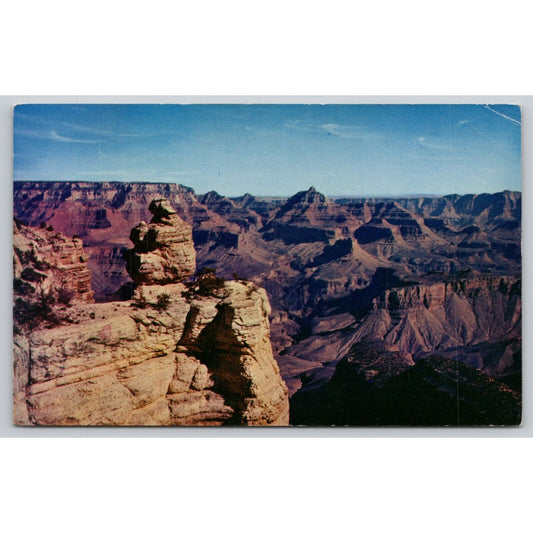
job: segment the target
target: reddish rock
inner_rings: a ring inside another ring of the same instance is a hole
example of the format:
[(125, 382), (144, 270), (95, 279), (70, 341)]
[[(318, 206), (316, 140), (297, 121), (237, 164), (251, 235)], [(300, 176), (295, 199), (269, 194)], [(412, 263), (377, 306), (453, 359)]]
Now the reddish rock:
[(58, 296), (69, 303), (79, 302), (94, 302), (91, 286), (91, 275), (87, 263), (87, 257), (83, 248), (82, 241), (78, 238), (67, 237), (51, 228), (33, 228), (16, 222), (13, 231), (14, 263), (14, 274), (15, 284), (25, 288), (25, 290), (34, 294), (43, 291), (57, 299)]

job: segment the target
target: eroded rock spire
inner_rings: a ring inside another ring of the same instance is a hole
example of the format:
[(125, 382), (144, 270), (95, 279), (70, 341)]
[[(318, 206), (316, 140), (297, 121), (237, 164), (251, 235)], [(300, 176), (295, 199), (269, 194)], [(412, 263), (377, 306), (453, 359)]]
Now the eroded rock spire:
[(136, 283), (146, 285), (175, 283), (185, 279), (194, 274), (196, 265), (196, 255), (192, 235), (192, 228), (177, 215), (167, 199), (155, 199), (150, 203), (149, 210), (154, 215), (149, 225), (142, 222), (132, 229), (129, 239), (134, 243), (134, 248), (126, 251), (124, 255), (127, 262), (127, 271)]

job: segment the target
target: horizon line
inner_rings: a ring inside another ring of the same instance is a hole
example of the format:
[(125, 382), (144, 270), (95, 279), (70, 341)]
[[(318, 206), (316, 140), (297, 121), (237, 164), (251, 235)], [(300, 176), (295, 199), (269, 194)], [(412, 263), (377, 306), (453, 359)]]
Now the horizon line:
[[(29, 179), (13, 178), (13, 183), (48, 183), (53, 184), (57, 183), (86, 184), (131, 184), (154, 185), (171, 185), (180, 186), (191, 190), (195, 195), (199, 196), (214, 192), (222, 197), (233, 199), (241, 197), (248, 194), (255, 198), (270, 198), (274, 199), (281, 198), (290, 198), (299, 193), (308, 191), (311, 189), (316, 190), (314, 186), (310, 185), (307, 189), (301, 189), (290, 195), (258, 194), (254, 194), (246, 191), (239, 195), (233, 195), (229, 196), (212, 189), (204, 193), (198, 193), (192, 186), (177, 182), (151, 181), (136, 180), (132, 181), (108, 180), (81, 180), (59, 179), (54, 180), (44, 179)], [(331, 199), (343, 199), (406, 198), (440, 198), (453, 195), (463, 196), (489, 194), (489, 195), (509, 192), (522, 194), (522, 190), (503, 189), (493, 192), (476, 192), (462, 193), (452, 192), (443, 194), (427, 193), (383, 194), (348, 194), (344, 195), (340, 194), (328, 194), (321, 191), (316, 191)]]

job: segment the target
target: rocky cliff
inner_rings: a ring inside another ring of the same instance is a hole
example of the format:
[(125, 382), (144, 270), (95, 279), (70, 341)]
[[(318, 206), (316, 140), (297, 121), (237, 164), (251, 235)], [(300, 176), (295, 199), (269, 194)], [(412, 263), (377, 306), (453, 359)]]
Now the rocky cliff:
[[(16, 424), (59, 425), (287, 425), (289, 416), (288, 393), (272, 354), (268, 317), (270, 309), (266, 293), (250, 282), (240, 281), (223, 282), (209, 273), (186, 285), (178, 280), (191, 273), (191, 231), (177, 215), (169, 210), (165, 201), (157, 201), (150, 207), (154, 218), (146, 232), (133, 229), (134, 255), (156, 255), (157, 269), (131, 270), (138, 283), (132, 301), (96, 303), (82, 290), (74, 296), (54, 323), (43, 319), (32, 328), (25, 328), (23, 314), (16, 314), (16, 324), (22, 321), (14, 337), (14, 420)], [(32, 247), (37, 261), (54, 256), (57, 236), (19, 225), (19, 231), (27, 239), (35, 238)], [(17, 235), (15, 255), (15, 285), (20, 284), (28, 267), (29, 255)], [(72, 245), (73, 254), (80, 258), (81, 240), (75, 239)], [(180, 271), (173, 279), (160, 276), (161, 272), (172, 272), (172, 266)], [(52, 287), (56, 284), (55, 270), (46, 272)], [(47, 301), (51, 311), (58, 310), (57, 301)], [(27, 302), (25, 293), (16, 293), (16, 298)], [(152, 229), (155, 238), (147, 237)], [(185, 265), (177, 266), (184, 257)], [(52, 252), (43, 256), (41, 250)]]
[(132, 227), (142, 221), (148, 221), (154, 216), (149, 210), (151, 200), (164, 197), (169, 200), (175, 213), (202, 235), (208, 234), (215, 240), (221, 231), (235, 235), (241, 230), (237, 222), (229, 222), (202, 204), (191, 188), (175, 184), (133, 183), (43, 182), (15, 182), (14, 187), (14, 212), (18, 218), (33, 226), (43, 223), (50, 225), (67, 235), (80, 235), (86, 247), (89, 266), (93, 276), (93, 286), (97, 299), (106, 299), (129, 280), (125, 267), (126, 261), (122, 254), (129, 246), (129, 236)]
[[(443, 350), (456, 346), (472, 345), (497, 340), (519, 339), (521, 334), (521, 305), (520, 282), (514, 278), (505, 277), (497, 278), (490, 277), (389, 289), (372, 301), (372, 311), (362, 320), (355, 340), (366, 338), (380, 338), (397, 347), (400, 352), (413, 355), (435, 350)], [(381, 324), (376, 329), (376, 322)]]
[(30, 297), (38, 292), (43, 291), (56, 298), (61, 297), (70, 301), (94, 302), (94, 293), (91, 288), (91, 274), (88, 268), (86, 252), (83, 248), (81, 239), (77, 237), (68, 237), (54, 230), (52, 226), (43, 225), (39, 228), (31, 228), (15, 221), (13, 229), (13, 255), (14, 277), (17, 282), (17, 291)]
[(13, 269), (14, 273), (13, 294), (14, 313), (13, 374), (14, 418), (16, 422), (29, 423), (25, 400), (25, 390), (28, 383), (31, 354), (29, 338), (38, 329), (55, 327), (62, 323), (76, 323), (78, 319), (72, 308), (81, 308), (94, 302), (91, 286), (91, 275), (87, 265), (87, 258), (80, 239), (67, 237), (56, 231), (50, 226), (44, 225), (40, 228), (30, 228), (15, 220), (13, 228)]

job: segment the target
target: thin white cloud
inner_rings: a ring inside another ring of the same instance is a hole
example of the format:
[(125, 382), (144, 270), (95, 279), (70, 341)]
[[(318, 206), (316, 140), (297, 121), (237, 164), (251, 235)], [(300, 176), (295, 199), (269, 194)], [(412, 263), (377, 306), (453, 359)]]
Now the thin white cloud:
[(285, 122), (284, 127), (290, 129), (292, 129), (300, 131), (317, 131), (317, 128), (307, 123), (305, 123), (300, 120), (295, 120), (291, 121)]
[(113, 131), (94, 128), (77, 124), (73, 124), (68, 122), (62, 122), (62, 125), (77, 131), (90, 133), (96, 135), (103, 136), (126, 137), (138, 137), (138, 135), (136, 134), (121, 133)]
[(16, 130), (15, 134), (35, 139), (61, 142), (70, 143), (80, 143), (84, 144), (88, 143), (91, 144), (103, 142), (98, 140), (92, 140), (78, 139), (61, 135), (55, 130), (50, 131), (21, 128)]
[(167, 171), (163, 171), (162, 170), (161, 175), (165, 177), (175, 177), (179, 178), (183, 177), (196, 176), (200, 175), (200, 172), (196, 170), (169, 170)]
[(416, 139), (419, 145), (425, 148), (435, 149), (437, 150), (448, 151), (451, 149), (449, 145), (441, 144), (437, 142), (435, 142), (431, 140), (428, 142), (427, 138), (422, 136), (418, 136)]
[[(63, 137), (66, 139), (76, 139), (72, 141), (65, 140), (64, 142), (85, 142), (81, 139), (78, 139), (74, 132), (79, 132), (85, 134), (89, 134), (93, 136), (109, 138), (137, 138), (142, 136), (138, 134), (118, 132), (112, 130), (96, 128), (92, 127), (65, 121), (60, 121), (27, 114), (23, 112), (16, 112), (16, 118), (33, 127), (27, 128), (18, 125), (15, 133), (35, 138), (59, 140), (56, 136)], [(59, 134), (58, 131), (65, 132), (65, 130), (74, 134)], [(86, 142), (101, 142), (96, 140), (87, 139)]]
[(109, 135), (113, 133), (112, 131), (104, 130), (99, 129), (81, 125), (77, 124), (73, 124), (68, 122), (61, 122), (60, 124), (65, 127), (78, 131), (90, 133), (97, 135)]
[(321, 124), (320, 127), (321, 129), (330, 134), (337, 135), (341, 135), (341, 126), (338, 124)]
[(245, 125), (244, 128), (245, 131), (259, 137), (266, 137), (277, 136), (279, 135), (279, 131), (271, 129), (261, 128), (254, 126)]
[(348, 139), (371, 139), (376, 140), (382, 137), (382, 135), (376, 132), (367, 129), (363, 127), (353, 126), (346, 126), (335, 123), (328, 123), (316, 125), (298, 120), (290, 121), (285, 123), (284, 127), (300, 131), (322, 133)]
[(471, 122), (470, 120), (461, 120), (457, 122), (455, 126), (457, 127), (460, 126), (467, 124)]
[(150, 167), (152, 168), (118, 169), (81, 170), (76, 171), (79, 176), (88, 177), (105, 177), (114, 178), (152, 180), (154, 177), (159, 180), (178, 180), (184, 178), (192, 178), (199, 175), (199, 172), (194, 170), (190, 171), (184, 170), (161, 170)]
[(71, 143), (90, 144), (99, 143), (102, 141), (96, 140), (77, 139), (73, 138), (64, 136), (59, 134), (56, 130), (52, 130), (49, 135), (48, 138), (52, 140), (62, 142)]
[(24, 128), (17, 128), (14, 132), (15, 135), (19, 135), (25, 137), (33, 138), (38, 139), (45, 139), (49, 136), (46, 132), (39, 130)]
[(403, 156), (413, 160), (428, 161), (434, 161), (432, 160), (441, 161), (448, 161), (469, 160), (468, 156), (464, 155), (454, 154), (453, 155), (442, 153), (429, 153), (419, 154), (408, 152), (404, 152)]

